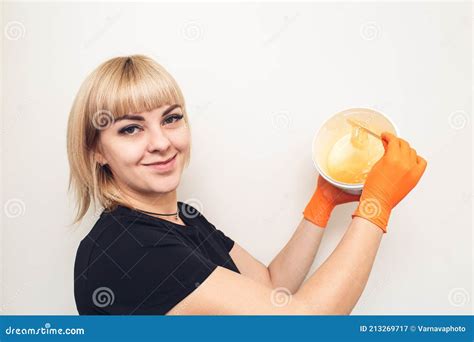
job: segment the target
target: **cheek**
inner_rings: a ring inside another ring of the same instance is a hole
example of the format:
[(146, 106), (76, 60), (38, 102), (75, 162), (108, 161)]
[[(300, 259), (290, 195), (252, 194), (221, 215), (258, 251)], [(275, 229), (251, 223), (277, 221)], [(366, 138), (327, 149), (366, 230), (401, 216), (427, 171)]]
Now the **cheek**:
[(141, 160), (143, 155), (144, 147), (140, 146), (140, 144), (116, 144), (111, 154), (110, 158), (112, 161), (112, 163), (123, 167), (132, 166), (136, 165)]
[(173, 132), (172, 136), (169, 137), (172, 144), (179, 152), (184, 153), (188, 151), (189, 150), (190, 142), (190, 135), (189, 130), (185, 129), (184, 129), (174, 132)]
[(137, 141), (133, 142), (116, 136), (112, 128), (110, 128), (103, 132), (102, 131), (101, 140), (102, 144), (104, 147), (104, 153), (110, 165), (117, 170), (137, 163), (142, 157), (144, 145)]

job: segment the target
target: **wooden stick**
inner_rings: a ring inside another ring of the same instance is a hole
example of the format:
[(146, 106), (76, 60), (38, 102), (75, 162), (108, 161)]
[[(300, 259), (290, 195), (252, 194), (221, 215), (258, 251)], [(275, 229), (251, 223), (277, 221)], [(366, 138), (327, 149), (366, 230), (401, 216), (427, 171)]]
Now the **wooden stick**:
[(346, 117), (346, 119), (351, 125), (355, 125), (363, 129), (370, 134), (375, 137), (381, 140), (382, 140), (381, 136), (371, 130), (358, 121), (353, 119), (349, 117)]

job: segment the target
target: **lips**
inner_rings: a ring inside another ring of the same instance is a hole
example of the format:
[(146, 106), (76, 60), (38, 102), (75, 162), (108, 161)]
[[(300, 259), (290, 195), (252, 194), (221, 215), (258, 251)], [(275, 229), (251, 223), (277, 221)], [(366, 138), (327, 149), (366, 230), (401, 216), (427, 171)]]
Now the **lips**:
[(149, 169), (152, 170), (154, 173), (167, 174), (171, 172), (176, 169), (177, 161), (177, 153), (175, 156), (171, 158), (164, 162), (158, 162), (144, 165)]
[(166, 164), (176, 157), (177, 154), (175, 154), (175, 155), (166, 160), (161, 162), (157, 162), (146, 164), (144, 164), (148, 166), (153, 165), (162, 165)]

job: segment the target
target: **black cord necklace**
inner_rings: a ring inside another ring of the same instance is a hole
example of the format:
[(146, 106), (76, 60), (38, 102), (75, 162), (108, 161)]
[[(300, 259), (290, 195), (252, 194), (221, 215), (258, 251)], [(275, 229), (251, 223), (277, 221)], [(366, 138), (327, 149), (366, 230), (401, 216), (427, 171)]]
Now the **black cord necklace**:
[(175, 220), (178, 220), (179, 208), (178, 206), (176, 213), (167, 214), (163, 214), (151, 212), (138, 209), (134, 209), (143, 213), (150, 214), (152, 214), (160, 216), (175, 216)]

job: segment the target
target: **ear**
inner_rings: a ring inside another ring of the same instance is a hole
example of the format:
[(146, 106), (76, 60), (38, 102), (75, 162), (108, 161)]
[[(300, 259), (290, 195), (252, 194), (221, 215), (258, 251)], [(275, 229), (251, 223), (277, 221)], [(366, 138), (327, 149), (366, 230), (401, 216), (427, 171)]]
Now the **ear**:
[(99, 150), (96, 150), (94, 153), (94, 160), (98, 162), (101, 166), (105, 166), (103, 165), (107, 164), (107, 160), (106, 159), (103, 155)]

